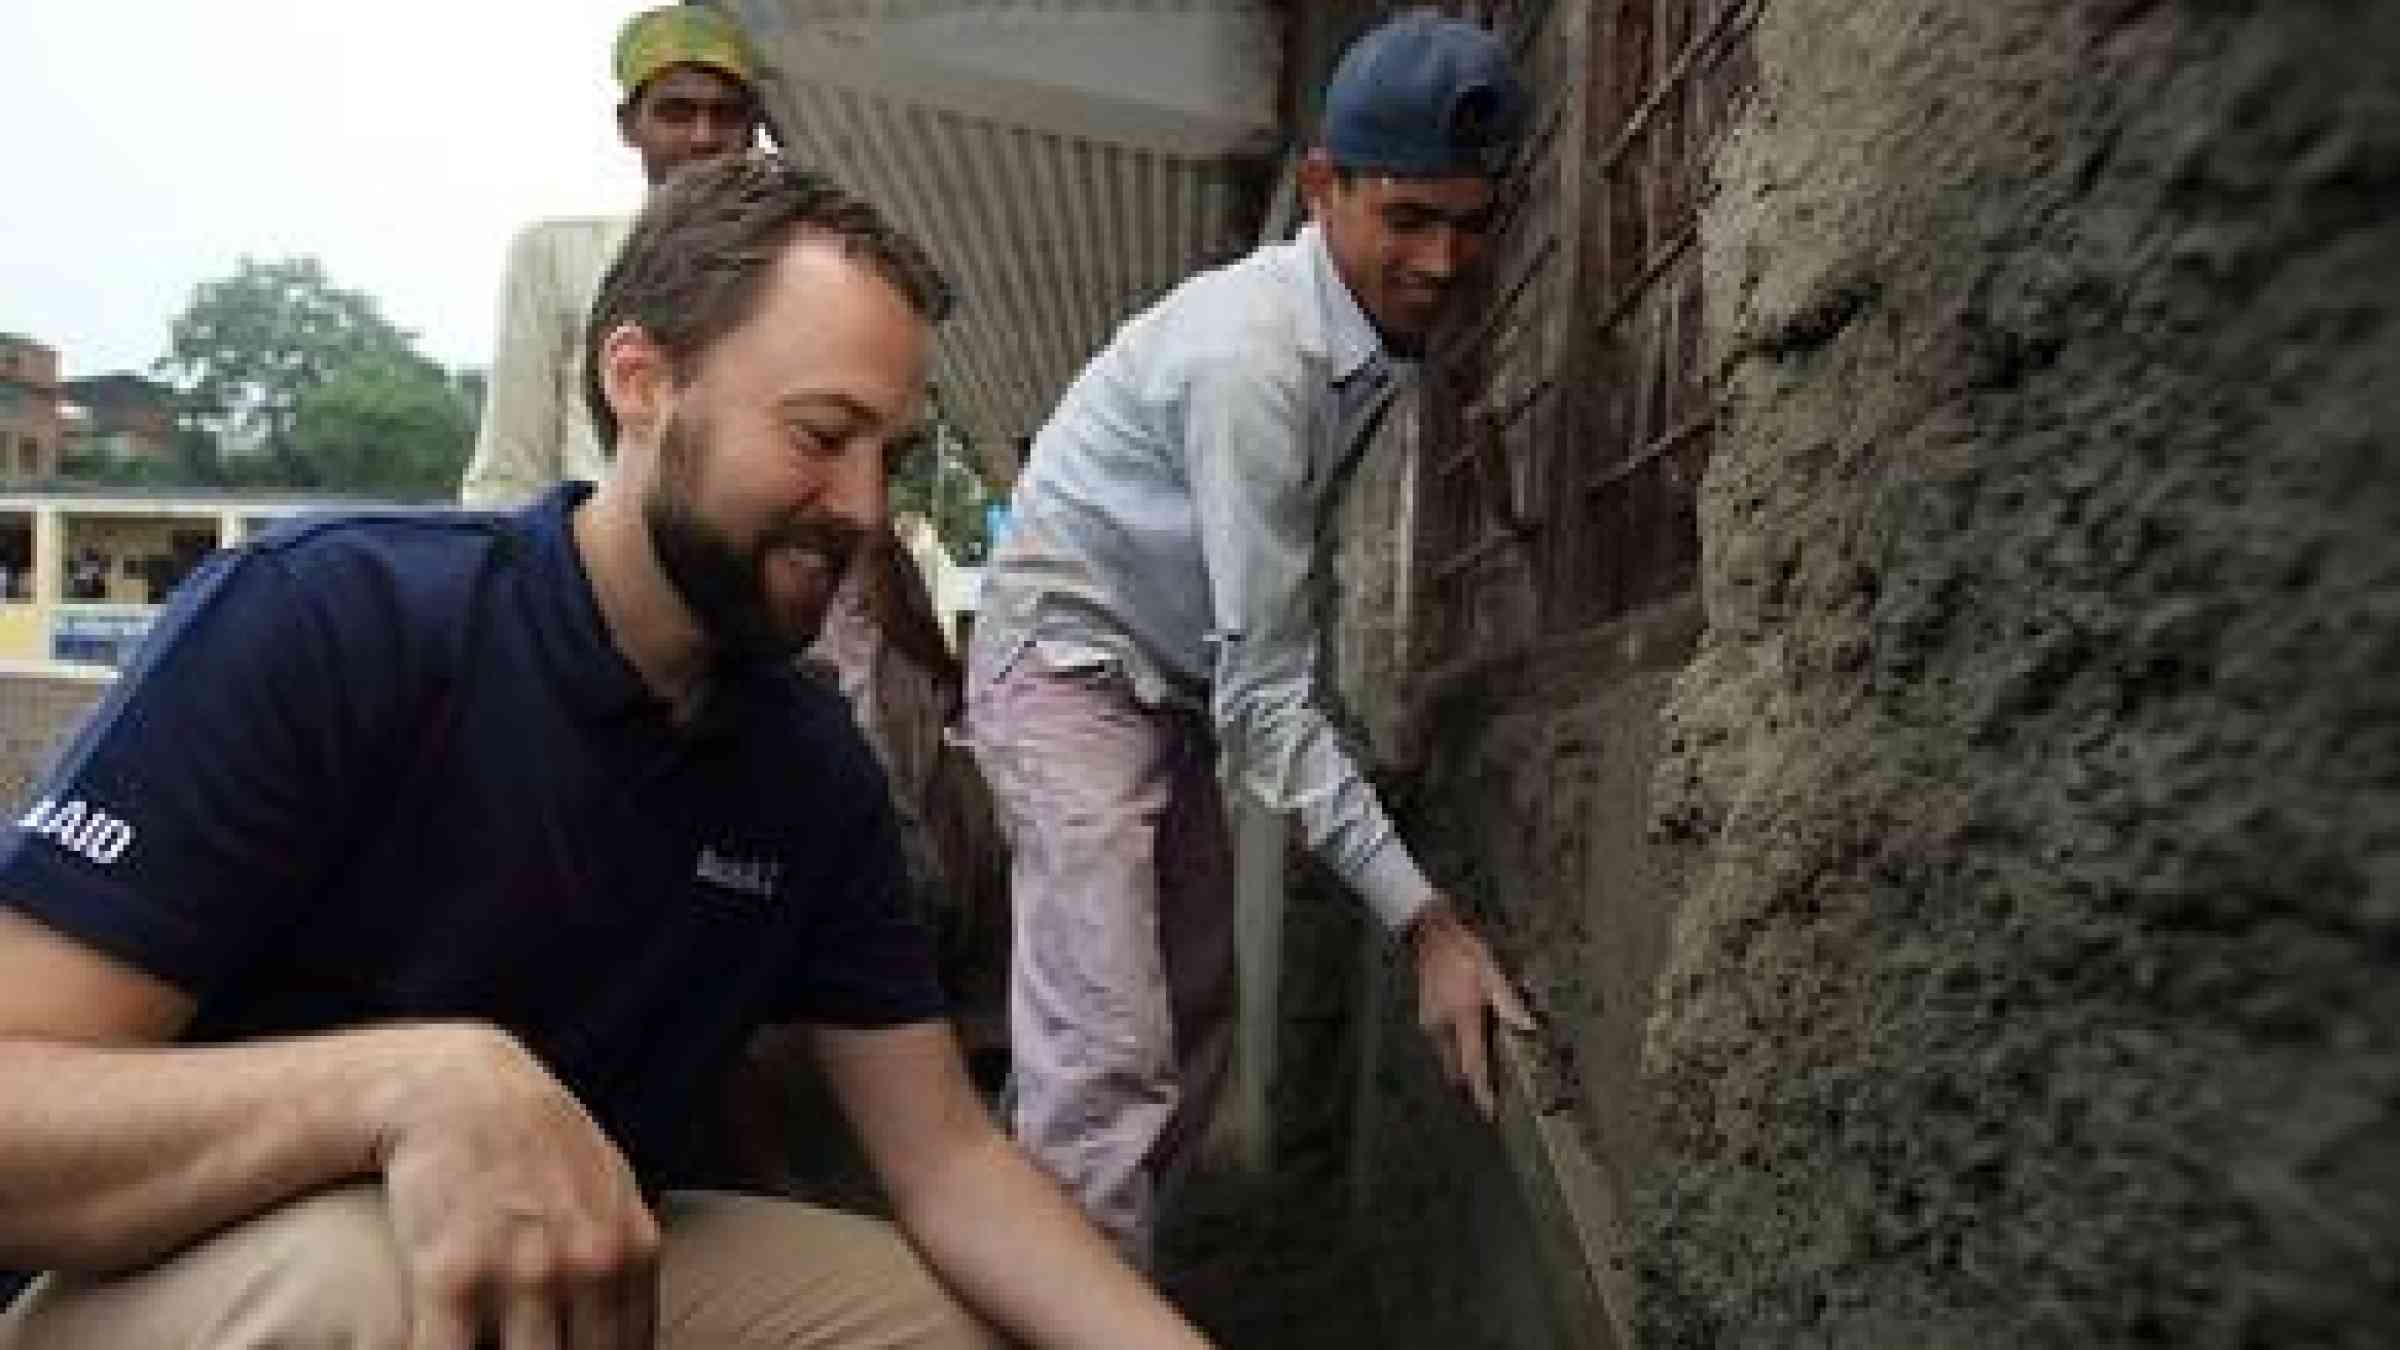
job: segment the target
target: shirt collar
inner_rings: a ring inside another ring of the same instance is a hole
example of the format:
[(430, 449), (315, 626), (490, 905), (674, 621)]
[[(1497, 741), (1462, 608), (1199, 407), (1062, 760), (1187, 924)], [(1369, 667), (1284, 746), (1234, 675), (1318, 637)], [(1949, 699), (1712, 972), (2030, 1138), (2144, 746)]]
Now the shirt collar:
[(618, 716), (657, 702), (636, 670), (610, 639), (572, 530), (573, 513), (594, 490), (590, 482), (570, 481), (559, 484), (513, 519), (528, 554), (529, 607), (549, 672), (581, 714), (594, 719)]
[[(594, 722), (643, 714), (667, 719), (667, 704), (654, 693), (609, 634), (572, 531), (573, 512), (592, 494), (593, 484), (568, 479), (516, 517), (531, 552), (532, 610), (549, 670), (579, 713)], [(786, 677), (779, 662), (759, 661), (716, 664), (693, 717), (677, 730), (689, 740), (722, 740), (739, 727), (745, 702), (755, 697), (754, 686)]]
[(1297, 240), (1312, 280), (1318, 314), (1335, 383), (1343, 383), (1371, 363), (1385, 356), (1377, 330), (1338, 271), (1319, 225), (1313, 221), (1302, 228)]

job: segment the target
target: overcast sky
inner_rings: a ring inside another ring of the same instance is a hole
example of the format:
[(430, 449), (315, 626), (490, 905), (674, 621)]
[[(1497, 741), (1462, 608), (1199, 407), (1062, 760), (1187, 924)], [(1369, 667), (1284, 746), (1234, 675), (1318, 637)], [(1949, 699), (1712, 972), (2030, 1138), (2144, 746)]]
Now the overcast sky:
[(630, 212), (643, 190), (637, 162), (615, 137), (606, 51), (620, 20), (642, 4), (591, 0), (209, 0), (4, 0), (0, 19), (0, 331), (24, 332), (58, 348), (67, 377), (146, 367), (164, 352), (168, 325), (198, 282), (230, 273), (240, 256), (317, 255), (337, 284), (366, 291), (439, 362), (486, 364), (498, 274), (509, 234), (535, 216)]

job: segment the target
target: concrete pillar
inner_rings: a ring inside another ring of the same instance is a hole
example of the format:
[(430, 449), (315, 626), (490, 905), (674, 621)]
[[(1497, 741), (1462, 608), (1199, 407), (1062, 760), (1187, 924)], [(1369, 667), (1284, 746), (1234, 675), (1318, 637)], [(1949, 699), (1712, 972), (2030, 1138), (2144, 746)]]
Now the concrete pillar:
[(1236, 932), (1239, 1003), (1234, 1089), (1230, 1096), (1230, 1128), (1241, 1165), (1261, 1174), (1271, 1170), (1274, 1156), (1271, 1092), (1276, 1070), (1280, 980), (1286, 897), (1285, 855), (1288, 824), (1282, 818), (1236, 790), (1229, 794), (1236, 858)]
[(64, 564), (64, 518), (62, 508), (52, 504), (37, 506), (34, 515), (33, 559), (33, 596), (37, 604), (54, 605), (63, 598)]

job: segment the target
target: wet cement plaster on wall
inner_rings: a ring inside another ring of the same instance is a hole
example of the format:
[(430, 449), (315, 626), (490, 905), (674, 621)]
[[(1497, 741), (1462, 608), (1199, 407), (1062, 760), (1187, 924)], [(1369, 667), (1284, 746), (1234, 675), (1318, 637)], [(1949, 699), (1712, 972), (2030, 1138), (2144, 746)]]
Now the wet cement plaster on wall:
[(1662, 1345), (2387, 1345), (2400, 1340), (2400, 487), (2391, 449), (2400, 397), (2400, 9), (2368, 1), (1773, 0), (1757, 34), (1764, 86), (1724, 156), (1706, 235), (1711, 341), (1724, 375), (1724, 430), (1703, 501), (1707, 635), (1671, 699), (1652, 830), (1673, 865), (1681, 906), (1646, 1053), (1661, 1135), (1636, 1234), (1646, 1342)]

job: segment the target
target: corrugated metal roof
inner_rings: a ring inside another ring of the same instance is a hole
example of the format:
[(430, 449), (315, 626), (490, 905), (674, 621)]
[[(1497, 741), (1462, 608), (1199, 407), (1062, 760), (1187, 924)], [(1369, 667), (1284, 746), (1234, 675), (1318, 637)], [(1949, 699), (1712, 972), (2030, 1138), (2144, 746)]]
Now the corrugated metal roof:
[(1036, 430), (1067, 383), (1124, 318), (1187, 274), (1255, 243), (1267, 172), (1281, 148), (1276, 113), (1281, 36), (1274, 8), (1253, 0), (712, 0), (743, 22), (769, 63), (763, 94), (783, 148), (870, 197), (925, 243), (958, 286), (962, 304), (941, 338), (937, 378), (945, 411), (986, 454)]

